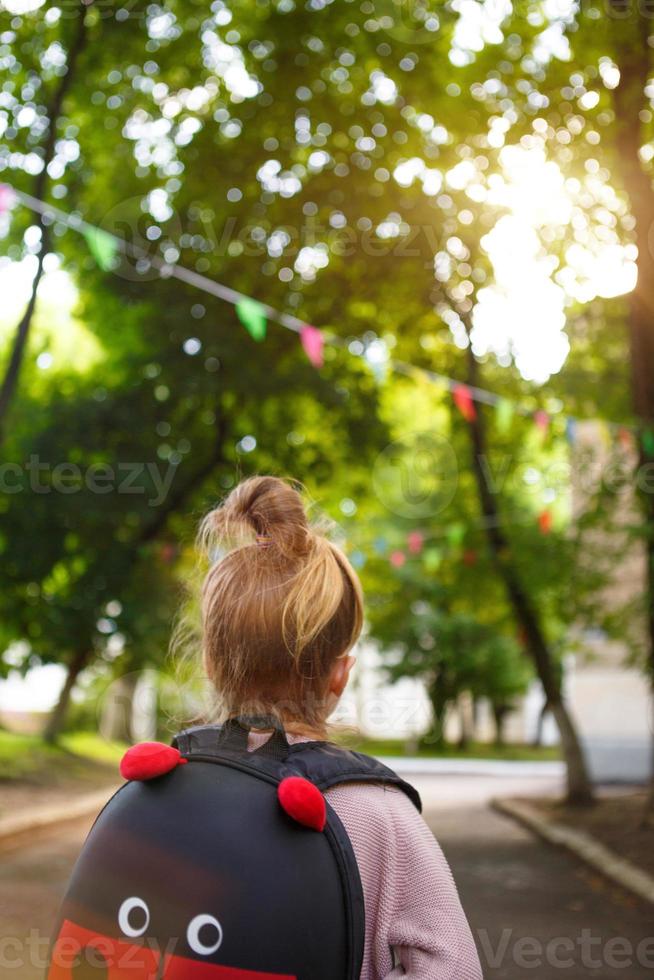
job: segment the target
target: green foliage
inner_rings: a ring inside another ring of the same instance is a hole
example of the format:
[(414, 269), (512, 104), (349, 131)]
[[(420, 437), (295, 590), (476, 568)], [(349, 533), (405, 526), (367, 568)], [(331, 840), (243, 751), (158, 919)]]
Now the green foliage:
[(101, 781), (106, 785), (117, 781), (117, 765), (125, 750), (124, 746), (104, 740), (96, 735), (88, 733), (74, 733), (64, 736), (57, 747), (46, 745), (38, 736), (22, 735), (0, 731), (0, 781), (19, 780), (44, 785), (53, 785), (70, 779), (96, 785)]
[[(433, 742), (426, 741), (409, 748), (412, 756), (416, 755), (421, 758), (482, 759), (509, 761), (539, 762), (556, 761), (560, 759), (560, 749), (555, 746), (533, 746), (513, 744), (499, 746), (487, 743), (469, 743), (463, 748), (451, 745), (434, 745)], [(401, 757), (407, 753), (407, 743), (398, 740), (358, 739), (337, 739), (351, 749), (382, 758), (386, 756)]]
[[(58, 136), (43, 192), (48, 200), (124, 238), (135, 251), (119, 259), (113, 272), (98, 267), (84, 237), (54, 221), (50, 246), (80, 291), (75, 316), (93, 353), (79, 363), (61, 363), (52, 334), (33, 332), (3, 452), (19, 471), (21, 490), (0, 495), (0, 641), (28, 640), (23, 666), (50, 660), (68, 662), (80, 648), (92, 651), (108, 673), (161, 663), (185, 573), (184, 563), (197, 517), (242, 475), (263, 470), (300, 477), (324, 508), (343, 523), (349, 546), (364, 554), (372, 633), (388, 648), (405, 651), (392, 672), (419, 674), (438, 687), (435, 704), (468, 690), (502, 704), (520, 692), (527, 680), (512, 618), (488, 551), (472, 474), (467, 427), (441, 389), (391, 375), (382, 383), (372, 369), (391, 355), (463, 380), (473, 311), (497, 277), (486, 237), (508, 213), (503, 145), (532, 149), (564, 172), (573, 201), (570, 221), (546, 213), (536, 222), (534, 262), (547, 262), (553, 286), (561, 291), (573, 353), (545, 392), (517, 372), (511, 339), (495, 347), (471, 333), (485, 384), (529, 412), (543, 405), (554, 416), (548, 439), (540, 442), (530, 417), (516, 411), (504, 426), (484, 407), (491, 442), (490, 477), (496, 481), (510, 545), (558, 657), (571, 645), (571, 626), (594, 623), (618, 632), (625, 619), (602, 609), (602, 586), (628, 529), (616, 521), (616, 501), (603, 493), (571, 524), (568, 485), (551, 485), (550, 472), (567, 459), (560, 409), (629, 421), (623, 299), (597, 296), (567, 261), (570, 246), (628, 245), (632, 220), (624, 199), (612, 192), (602, 133), (613, 133), (609, 88), (595, 106), (581, 102), (611, 45), (611, 23), (587, 5), (552, 25), (574, 45), (574, 63), (542, 53), (547, 20), (541, 4), (517, 5), (493, 44), (465, 45), (457, 5), (414, 5), (400, 25), (349, 3), (296, 5), (248, 0), (233, 6), (174, 0), (164, 8), (136, 2), (122, 20), (96, 4), (84, 12), (86, 29), (62, 107), (52, 116), (63, 60), (77, 42), (81, 11), (45, 6), (20, 16), (1, 12), (2, 56), (10, 70), (2, 89), (8, 124), (0, 154), (0, 174), (24, 191), (34, 192), (49, 123)], [(230, 306), (155, 272), (150, 258), (186, 267), (334, 332), (343, 346), (327, 348), (321, 373), (310, 367), (293, 334), (269, 322), (265, 343), (253, 341)], [(447, 486), (436, 487), (437, 506), (415, 517), (394, 509), (375, 481), (380, 453), (399, 440), (399, 461), (419, 484), (434, 477), (415, 468), (416, 438), (432, 453), (435, 467), (455, 459), (456, 491), (446, 503)], [(6, 229), (6, 252), (14, 262), (36, 253), (29, 211), (18, 207)], [(397, 570), (387, 560), (415, 528), (425, 537), (424, 549)], [(47, 467), (37, 491), (25, 466), (33, 455)], [(553, 512), (553, 533), (542, 534), (537, 517), (546, 506)], [(39, 352), (56, 358), (49, 373), (35, 366)], [(91, 479), (114, 472), (111, 490)]]

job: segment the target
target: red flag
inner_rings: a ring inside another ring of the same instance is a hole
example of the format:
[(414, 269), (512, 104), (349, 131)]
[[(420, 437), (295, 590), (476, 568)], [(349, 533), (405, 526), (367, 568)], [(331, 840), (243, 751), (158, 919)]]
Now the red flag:
[(10, 210), (14, 203), (15, 196), (11, 186), (4, 184), (0, 184), (0, 215), (5, 213)]
[(453, 400), (456, 406), (459, 410), (466, 421), (471, 422), (475, 420), (476, 416), (476, 410), (470, 389), (467, 385), (457, 384), (453, 390)]
[(633, 436), (630, 430), (625, 427), (621, 427), (618, 432), (618, 436), (620, 443), (624, 449), (629, 450), (633, 448)]
[(545, 535), (549, 534), (552, 528), (552, 512), (546, 509), (541, 512), (538, 517), (538, 523), (540, 531)]
[(550, 418), (547, 412), (543, 410), (537, 410), (534, 414), (534, 422), (544, 436), (546, 434), (550, 423)]
[(314, 326), (306, 325), (300, 329), (300, 339), (304, 350), (308, 358), (315, 368), (320, 368), (323, 366), (324, 360), (323, 355), (324, 339), (320, 330)]
[(392, 552), (389, 558), (390, 563), (395, 567), (398, 568), (402, 567), (406, 561), (406, 555), (401, 551), (397, 550)]
[(419, 554), (422, 550), (424, 539), (422, 532), (418, 530), (413, 530), (407, 536), (407, 545), (408, 549), (411, 554)]

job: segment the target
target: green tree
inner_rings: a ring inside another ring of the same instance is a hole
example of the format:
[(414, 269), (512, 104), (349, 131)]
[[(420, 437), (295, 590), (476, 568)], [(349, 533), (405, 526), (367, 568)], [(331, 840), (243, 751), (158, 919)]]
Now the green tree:
[[(81, 289), (81, 316), (103, 348), (103, 361), (76, 407), (84, 413), (90, 398), (106, 407), (87, 452), (114, 439), (117, 452), (155, 459), (185, 458), (170, 512), (120, 515), (122, 562), (141, 545), (159, 537), (179, 510), (195, 506), (205, 481), (240, 459), (257, 468), (286, 466), (316, 488), (334, 481), (334, 503), (347, 481), (349, 497), (365, 496), (370, 449), (383, 449), (386, 427), (375, 418), (377, 393), (370, 366), (379, 372), (390, 353), (461, 378), (483, 358), (486, 382), (512, 398), (537, 400), (535, 387), (472, 347), (477, 360), (468, 359), (468, 327), (483, 285), (492, 284), (494, 271), (482, 241), (506, 211), (491, 194), (502, 174), (501, 147), (508, 125), (524, 130), (534, 117), (527, 97), (539, 95), (527, 72), (538, 75), (539, 27), (525, 19), (506, 51), (484, 44), (473, 57), (458, 34), (462, 13), (444, 6), (436, 16), (417, 8), (402, 26), (342, 4), (313, 9), (247, 1), (234, 9), (179, 0), (167, 8), (137, 6), (121, 21), (95, 6), (84, 13), (85, 46), (58, 113), (48, 114), (28, 84), (39, 85), (52, 51), (71, 52), (72, 23), (41, 9), (7, 22), (17, 52), (8, 92), (12, 117), (33, 121), (12, 129), (3, 168), (20, 188), (33, 189), (23, 157), (30, 146), (45, 165), (44, 131), (65, 135), (47, 171), (43, 194), (128, 240), (129, 248), (110, 276), (98, 273), (81, 237), (53, 222), (55, 249)], [(227, 307), (160, 276), (152, 262), (178, 263), (334, 331), (346, 351), (363, 356), (360, 364), (335, 349), (319, 377), (302, 361), (295, 337), (271, 326), (265, 346), (252, 343)], [(556, 698), (549, 607), (539, 581), (543, 538), (532, 538), (531, 564), (521, 572), (516, 527), (510, 526), (510, 542), (492, 573), (519, 581), (534, 623), (527, 647)], [(467, 506), (487, 533), (497, 515), (488, 514), (476, 468), (466, 467)], [(26, 214), (17, 210), (10, 231), (10, 256), (24, 255)], [(470, 453), (465, 440), (479, 429), (459, 428), (458, 460)], [(578, 784), (571, 795), (588, 795), (582, 765), (573, 759)], [(229, 428), (226, 451), (215, 432), (216, 420)], [(575, 733), (564, 726), (570, 754), (577, 753)], [(100, 515), (88, 538), (95, 543), (106, 518)], [(524, 629), (527, 613), (514, 602), (514, 617)], [(25, 429), (19, 449), (19, 458), (31, 444)], [(88, 557), (77, 580), (94, 573)], [(21, 417), (15, 395), (11, 419)], [(12, 551), (22, 546), (12, 534)]]
[[(600, 414), (607, 411), (607, 397), (616, 417), (635, 426), (638, 446), (633, 485), (642, 516), (636, 535), (647, 549), (646, 575), (637, 612), (648, 638), (642, 663), (654, 685), (654, 499), (646, 481), (654, 460), (654, 390), (651, 383), (654, 360), (652, 313), (654, 309), (654, 255), (651, 245), (654, 204), (652, 184), (652, 121), (650, 83), (652, 68), (651, 21), (647, 7), (634, 3), (610, 0), (606, 3), (586, 3), (555, 13), (551, 21), (537, 3), (523, 5), (502, 26), (504, 38), (494, 71), (495, 91), (483, 98), (490, 117), (500, 111), (506, 123), (506, 141), (542, 147), (552, 161), (556, 162), (569, 179), (586, 188), (577, 203), (577, 220), (560, 227), (543, 245), (544, 251), (564, 258), (570, 248), (595, 248), (600, 242), (636, 245), (637, 281), (625, 300), (607, 297), (588, 309), (579, 303), (570, 318), (569, 334), (581, 347), (576, 363), (583, 367), (582, 384), (577, 373), (568, 374), (577, 389), (572, 398), (582, 392), (588, 406)], [(559, 45), (542, 44), (537, 58), (525, 43), (525, 21), (560, 40)], [(598, 368), (609, 384), (589, 383)], [(589, 324), (597, 337), (591, 347), (588, 343)], [(606, 356), (597, 356), (600, 343)], [(630, 389), (631, 401), (623, 396)]]
[[(499, 416), (485, 421), (493, 436), (493, 451), (477, 452), (479, 474), (469, 465), (471, 424), (453, 410), (450, 393), (390, 380), (382, 403), (394, 440), (375, 468), (372, 481), (379, 499), (353, 518), (352, 545), (371, 557), (363, 572), (371, 596), (372, 630), (392, 658), (396, 645), (407, 652), (392, 668), (396, 676), (421, 670), (425, 657), (448, 664), (448, 672), (430, 684), (436, 722), (455, 691), (475, 691), (471, 679), (476, 668), (492, 700), (493, 673), (486, 661), (454, 657), (458, 624), (478, 622), (479, 643), (493, 661), (497, 640), (497, 685), (504, 683), (502, 664), (506, 667), (509, 688), (514, 674), (511, 658), (501, 659), (504, 648), (528, 654), (533, 663), (530, 637), (517, 611), (504, 574), (498, 574), (498, 556), (492, 544), (500, 536), (511, 551), (509, 566), (511, 583), (527, 590), (528, 601), (538, 609), (538, 627), (547, 650), (550, 690), (543, 684), (549, 710), (554, 712), (549, 693), (561, 691), (563, 654), (578, 646), (575, 637), (585, 625), (601, 625), (613, 635), (623, 635), (627, 611), (607, 613), (602, 592), (630, 532), (619, 524), (614, 494), (591, 494), (572, 524), (567, 469), (568, 448), (562, 427), (556, 421), (545, 439), (532, 419), (513, 412), (510, 422)], [(435, 632), (423, 632), (425, 609), (442, 624), (453, 618), (450, 628), (440, 627), (446, 652), (441, 652)], [(479, 511), (479, 483), (493, 498), (494, 512)], [(412, 554), (412, 536), (418, 535), (418, 553)], [(421, 637), (427, 637), (427, 654), (420, 653)], [(556, 503), (547, 503), (557, 491)], [(504, 519), (498, 523), (498, 506)], [(566, 487), (559, 486), (561, 473)]]

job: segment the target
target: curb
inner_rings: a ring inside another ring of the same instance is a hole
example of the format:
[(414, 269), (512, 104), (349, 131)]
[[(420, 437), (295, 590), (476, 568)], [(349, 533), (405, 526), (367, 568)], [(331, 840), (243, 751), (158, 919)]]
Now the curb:
[(491, 805), (496, 811), (517, 821), (551, 844), (565, 848), (602, 875), (646, 901), (654, 905), (654, 878), (614, 852), (585, 832), (573, 829), (565, 825), (548, 821), (533, 807), (521, 801), (495, 798), (491, 801)]
[(0, 846), (13, 842), (25, 836), (44, 829), (51, 829), (97, 813), (105, 804), (117, 788), (116, 784), (75, 798), (66, 803), (34, 808), (29, 812), (6, 817), (0, 819)]

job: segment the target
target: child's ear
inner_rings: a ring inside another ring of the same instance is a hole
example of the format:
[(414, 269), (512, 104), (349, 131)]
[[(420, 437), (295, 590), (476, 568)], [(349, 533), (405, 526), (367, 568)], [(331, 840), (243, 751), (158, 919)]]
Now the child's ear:
[(330, 677), (329, 690), (335, 697), (340, 698), (344, 691), (348, 683), (351, 671), (356, 661), (356, 657), (348, 655), (337, 660), (332, 669)]

